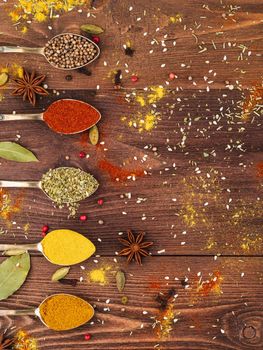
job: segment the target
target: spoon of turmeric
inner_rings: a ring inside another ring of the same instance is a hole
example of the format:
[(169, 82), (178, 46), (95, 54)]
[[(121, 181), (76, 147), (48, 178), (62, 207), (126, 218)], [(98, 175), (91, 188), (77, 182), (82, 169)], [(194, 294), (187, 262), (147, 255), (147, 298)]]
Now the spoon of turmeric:
[(31, 114), (0, 114), (0, 122), (3, 121), (31, 120), (38, 121), (44, 121), (48, 126), (51, 129), (55, 132), (62, 134), (73, 134), (80, 133), (89, 129), (95, 125), (101, 118), (101, 114), (96, 108), (85, 102), (73, 99), (62, 99), (52, 103), (43, 113)]
[(94, 309), (88, 302), (83, 299), (73, 295), (61, 293), (62, 294), (54, 294), (50, 296), (43, 300), (37, 309), (13, 310), (0, 310), (0, 316), (11, 316), (30, 315), (34, 315), (38, 316), (41, 321), (44, 325), (50, 329), (57, 331), (64, 331), (74, 329), (83, 325), (89, 321), (94, 315)]
[(96, 249), (93, 243), (89, 239), (82, 235), (74, 231), (66, 229), (61, 229), (57, 230), (54, 230), (50, 232), (43, 238), (41, 242), (33, 244), (0, 244), (0, 251), (6, 251), (11, 250), (15, 252), (17, 250), (22, 251), (33, 250), (41, 252), (47, 260), (53, 264), (65, 266), (75, 265), (84, 261), (91, 257), (95, 253)]

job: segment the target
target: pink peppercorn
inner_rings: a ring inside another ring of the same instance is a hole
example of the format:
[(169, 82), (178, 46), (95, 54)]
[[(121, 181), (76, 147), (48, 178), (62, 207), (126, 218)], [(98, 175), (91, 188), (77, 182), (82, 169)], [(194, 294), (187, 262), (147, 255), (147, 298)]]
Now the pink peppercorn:
[(86, 221), (87, 219), (87, 215), (81, 215), (80, 218), (81, 221)]
[(85, 334), (84, 339), (85, 337), (86, 342), (87, 341), (91, 339), (91, 335), (89, 334)]
[(94, 41), (97, 45), (100, 41), (100, 37), (96, 36), (92, 36), (93, 43)]
[(84, 151), (80, 151), (82, 152), (79, 152), (79, 157), (81, 158), (85, 158), (86, 157), (86, 153)]
[(175, 79), (175, 75), (172, 71), (170, 74), (169, 72), (169, 78), (170, 80), (174, 80)]
[(41, 234), (42, 237), (45, 237), (46, 235), (45, 231), (44, 233), (43, 231)]
[(97, 205), (103, 205), (104, 202), (103, 199), (98, 199), (97, 203), (99, 204)]
[(138, 76), (134, 75), (131, 76), (131, 81), (133, 82), (137, 82), (138, 80)]
[(46, 225), (45, 224), (42, 228), (42, 233), (47, 233), (47, 232), (49, 229), (50, 228)]

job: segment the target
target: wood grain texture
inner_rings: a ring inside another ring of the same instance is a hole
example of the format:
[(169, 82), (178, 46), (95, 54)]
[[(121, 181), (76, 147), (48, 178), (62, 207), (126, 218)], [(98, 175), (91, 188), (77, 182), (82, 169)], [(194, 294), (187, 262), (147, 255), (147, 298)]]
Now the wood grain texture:
[[(48, 295), (62, 291), (75, 294), (88, 300), (97, 307), (93, 325), (88, 325), (74, 331), (59, 333), (47, 330), (42, 326), (40, 322), (31, 317), (1, 319), (2, 325), (14, 324), (18, 327), (25, 327), (40, 340), (41, 349), (49, 349), (53, 346), (59, 344), (60, 349), (84, 349), (88, 347), (94, 349), (114, 349), (118, 348), (133, 349), (151, 349), (158, 343), (160, 349), (261, 349), (263, 344), (262, 329), (263, 306), (262, 301), (262, 258), (245, 258), (241, 260), (237, 258), (222, 258), (216, 261), (208, 257), (154, 257), (147, 259), (140, 271), (135, 264), (127, 266), (122, 258), (116, 263), (111, 259), (101, 259), (99, 265), (92, 262), (83, 264), (86, 270), (82, 270), (78, 267), (73, 267), (67, 278), (77, 278), (84, 277), (84, 282), (80, 283), (75, 287), (61, 285), (50, 281), (51, 275), (57, 269), (42, 258), (32, 258), (32, 269), (28, 281), (17, 294), (5, 301), (1, 302), (2, 308), (18, 309), (22, 307), (36, 307)], [(165, 295), (173, 287), (178, 295), (174, 308), (178, 321), (168, 339), (159, 339), (155, 331), (152, 327), (155, 318), (162, 312), (157, 298), (160, 291)], [(213, 271), (221, 271), (223, 278), (221, 285), (221, 295), (214, 294), (203, 296), (196, 292), (198, 273), (201, 273), (205, 281)], [(86, 281), (86, 276), (92, 267), (111, 266), (111, 270), (107, 274), (108, 284), (102, 287), (97, 284), (92, 284)], [(114, 272), (118, 268), (122, 268), (126, 272), (127, 283), (123, 293), (118, 293), (115, 285)], [(83, 338), (84, 333), (91, 333), (93, 337), (92, 342), (87, 343)], [(189, 288), (185, 290), (180, 281), (186, 277), (189, 279)], [(122, 295), (127, 295), (129, 300), (125, 306), (121, 302)]]
[[(85, 279), (75, 287), (50, 282), (51, 275), (57, 269), (38, 254), (32, 252), (32, 269), (24, 286), (8, 300), (0, 302), (0, 308), (17, 309), (35, 307), (49, 294), (65, 291), (86, 298), (97, 308), (93, 323), (71, 332), (57, 333), (48, 330), (34, 317), (0, 318), (0, 328), (13, 327), (25, 329), (38, 340), (40, 350), (62, 349), (127, 350), (142, 349), (179, 350), (255, 350), (263, 348), (263, 293), (262, 178), (259, 167), (262, 162), (262, 97), (248, 120), (243, 120), (242, 106), (254, 89), (262, 86), (262, 3), (258, 0), (216, 1), (189, 0), (181, 2), (172, 0), (150, 1), (128, 0), (95, 0), (93, 9), (64, 14), (57, 20), (39, 24), (32, 23), (26, 36), (17, 30), (8, 17), (16, 1), (0, 2), (0, 45), (14, 45), (41, 47), (54, 35), (68, 31), (78, 33), (80, 25), (88, 22), (102, 26), (106, 30), (101, 36), (101, 57), (89, 67), (90, 77), (77, 71), (71, 72), (72, 80), (67, 81), (65, 72), (52, 68), (42, 56), (14, 54), (0, 54), (0, 68), (13, 63), (19, 64), (28, 69), (47, 74), (46, 82), (51, 95), (39, 99), (36, 109), (10, 94), (14, 86), (11, 81), (1, 92), (5, 98), (0, 103), (0, 113), (41, 113), (54, 101), (61, 98), (75, 98), (90, 103), (100, 110), (103, 117), (99, 125), (101, 143), (97, 148), (87, 144), (87, 135), (62, 136), (54, 133), (42, 122), (0, 122), (0, 141), (16, 141), (33, 151), (39, 157), (40, 163), (21, 164), (0, 160), (0, 179), (19, 180), (39, 180), (48, 169), (60, 166), (75, 166), (91, 172), (101, 182), (98, 191), (90, 198), (81, 203), (80, 212), (89, 216), (87, 222), (81, 222), (78, 217), (67, 219), (67, 209), (57, 209), (40, 190), (25, 190), (13, 189), (8, 192), (13, 203), (21, 199), (21, 210), (11, 214), (7, 221), (0, 213), (0, 228), (7, 232), (0, 236), (1, 243), (32, 243), (41, 240), (41, 227), (47, 223), (51, 230), (59, 228), (73, 229), (89, 237), (97, 246), (96, 256), (83, 264), (85, 271), (78, 266), (71, 269), (68, 279)], [(122, 248), (117, 238), (131, 228), (135, 232), (146, 231), (146, 239), (154, 242), (150, 250), (153, 256), (144, 260), (143, 268), (134, 264), (128, 265), (116, 254)], [(173, 289), (178, 295), (173, 309), (178, 320), (173, 326), (169, 337), (160, 339), (153, 325), (156, 317), (160, 317), (160, 295), (165, 296)], [(99, 168), (100, 161), (105, 159), (115, 165), (128, 169), (144, 169), (148, 175), (122, 182), (112, 181), (108, 173)], [(148, 113), (152, 108), (161, 114), (156, 129), (141, 133), (126, 124), (136, 115)], [(222, 274), (221, 293), (200, 294), (197, 290), (198, 279), (209, 280), (218, 271)], [(136, 101), (136, 96), (142, 96), (146, 99), (151, 86), (165, 86), (165, 97), (153, 105), (142, 107)], [(87, 282), (87, 275), (92, 268), (110, 266), (107, 285), (102, 286)], [(113, 273), (120, 268), (126, 273), (127, 284), (123, 293), (118, 294)], [(122, 85), (119, 90), (113, 89), (112, 72), (117, 69), (122, 70)], [(133, 57), (125, 56), (123, 46), (130, 39), (135, 52)], [(182, 23), (170, 24), (170, 16), (182, 15)], [(85, 151), (89, 158), (79, 159), (79, 151)], [(140, 77), (135, 85), (131, 80), (132, 73)], [(174, 72), (178, 78), (169, 81), (169, 72)], [(124, 295), (128, 297), (128, 303), (123, 305), (120, 298)], [(87, 332), (93, 337), (88, 343), (84, 338)], [(96, 201), (102, 197), (105, 203), (100, 207)]]

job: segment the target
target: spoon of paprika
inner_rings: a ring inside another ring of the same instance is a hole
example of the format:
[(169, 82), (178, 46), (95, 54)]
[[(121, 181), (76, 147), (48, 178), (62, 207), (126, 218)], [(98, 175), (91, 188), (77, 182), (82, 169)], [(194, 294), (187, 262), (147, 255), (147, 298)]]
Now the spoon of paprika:
[(94, 308), (85, 300), (74, 295), (63, 293), (58, 294), (54, 294), (49, 296), (42, 301), (38, 308), (19, 310), (0, 310), (0, 316), (12, 316), (33, 315), (37, 316), (44, 325), (50, 329), (57, 331), (64, 331), (77, 328), (83, 325), (89, 321), (94, 315)]
[(0, 122), (3, 121), (30, 120), (44, 121), (48, 126), (51, 129), (55, 132), (62, 134), (73, 134), (80, 133), (91, 128), (101, 119), (101, 115), (99, 111), (95, 108), (89, 104), (85, 102), (73, 99), (61, 99), (52, 103), (43, 113), (35, 114), (0, 114)]

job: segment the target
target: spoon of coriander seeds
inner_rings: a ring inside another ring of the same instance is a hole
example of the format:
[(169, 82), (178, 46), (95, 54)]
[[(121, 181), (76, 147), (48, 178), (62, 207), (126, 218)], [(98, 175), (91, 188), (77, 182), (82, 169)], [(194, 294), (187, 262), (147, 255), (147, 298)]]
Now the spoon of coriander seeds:
[(89, 64), (99, 57), (100, 53), (100, 48), (94, 42), (87, 38), (81, 35), (70, 33), (62, 33), (51, 38), (46, 44), (44, 48), (17, 47), (15, 46), (0, 46), (0, 53), (21, 53), (38, 54), (43, 55), (50, 64), (57, 69), (68, 70), (78, 69), (83, 67)]

